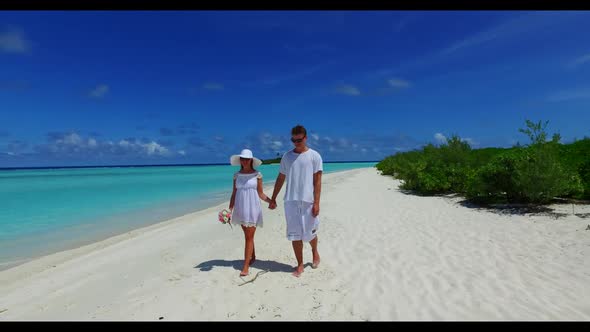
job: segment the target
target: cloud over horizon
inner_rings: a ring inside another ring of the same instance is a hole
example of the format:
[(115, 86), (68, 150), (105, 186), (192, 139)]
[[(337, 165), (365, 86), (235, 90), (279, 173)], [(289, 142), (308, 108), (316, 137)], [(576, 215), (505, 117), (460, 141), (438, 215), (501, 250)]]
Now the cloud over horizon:
[(98, 99), (102, 98), (108, 93), (110, 89), (108, 85), (104, 84), (99, 84), (99, 85), (89, 92), (89, 97)]
[(335, 92), (339, 94), (342, 94), (352, 96), (359, 96), (361, 93), (359, 89), (355, 86), (351, 85), (347, 85), (346, 84), (336, 87)]
[(26, 39), (24, 34), (22, 30), (14, 27), (10, 27), (0, 32), (0, 51), (6, 53), (28, 53), (31, 48), (31, 43)]

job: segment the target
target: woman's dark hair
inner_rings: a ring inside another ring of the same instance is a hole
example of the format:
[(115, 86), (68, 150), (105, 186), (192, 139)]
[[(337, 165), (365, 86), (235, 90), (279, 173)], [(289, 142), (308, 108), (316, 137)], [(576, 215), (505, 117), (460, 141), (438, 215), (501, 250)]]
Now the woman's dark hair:
[[(256, 171), (253, 166), (253, 162), (254, 160), (253, 158), (249, 160), (251, 161), (250, 164), (251, 168), (255, 171)], [(240, 170), (243, 170), (243, 167), (240, 163)]]

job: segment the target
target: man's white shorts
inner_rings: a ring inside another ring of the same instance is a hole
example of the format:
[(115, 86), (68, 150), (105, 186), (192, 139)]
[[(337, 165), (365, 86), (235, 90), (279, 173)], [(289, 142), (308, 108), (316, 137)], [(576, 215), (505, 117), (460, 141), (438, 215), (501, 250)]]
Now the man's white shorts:
[(312, 215), (312, 211), (313, 203), (301, 201), (284, 201), (285, 215), (287, 223), (287, 240), (294, 241), (302, 240), (308, 243), (316, 237), (319, 225), (319, 218)]

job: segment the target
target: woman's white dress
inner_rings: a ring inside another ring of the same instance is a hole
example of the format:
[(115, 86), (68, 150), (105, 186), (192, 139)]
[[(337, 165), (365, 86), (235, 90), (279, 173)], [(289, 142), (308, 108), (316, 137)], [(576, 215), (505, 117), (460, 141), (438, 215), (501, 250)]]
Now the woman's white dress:
[(233, 212), (231, 220), (231, 224), (236, 224), (243, 225), (247, 227), (262, 227), (263, 224), (262, 211), (260, 200), (257, 190), (257, 184), (258, 178), (262, 178), (262, 174), (259, 172), (249, 173), (247, 174), (238, 172), (234, 174), (234, 178), (236, 181), (236, 193)]

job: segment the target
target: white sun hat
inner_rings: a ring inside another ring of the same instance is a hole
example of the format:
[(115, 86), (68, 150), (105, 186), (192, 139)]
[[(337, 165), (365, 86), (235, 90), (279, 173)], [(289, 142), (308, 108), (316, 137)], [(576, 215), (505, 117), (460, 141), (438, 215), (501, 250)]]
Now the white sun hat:
[(263, 163), (260, 159), (253, 157), (253, 154), (251, 150), (247, 149), (243, 149), (239, 155), (232, 155), (230, 158), (230, 164), (234, 166), (240, 166), (240, 158), (253, 159), (253, 167), (257, 167), (261, 165)]

